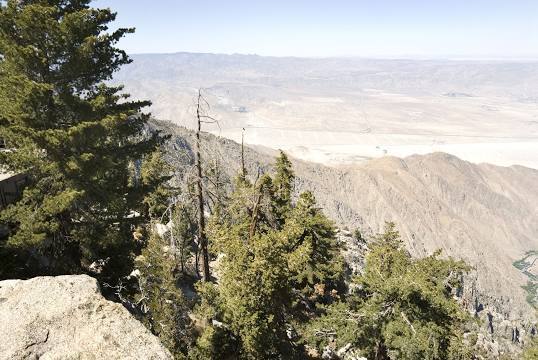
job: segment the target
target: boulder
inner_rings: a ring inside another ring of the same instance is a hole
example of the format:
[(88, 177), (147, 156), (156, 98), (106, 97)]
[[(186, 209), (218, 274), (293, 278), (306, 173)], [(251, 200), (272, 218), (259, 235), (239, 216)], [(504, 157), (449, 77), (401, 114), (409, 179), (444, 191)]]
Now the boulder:
[(101, 294), (96, 279), (86, 275), (75, 276), (39, 277), (28, 280), (12, 280), (0, 281), (0, 348), (0, 359), (141, 359), (172, 359), (171, 353), (156, 338), (120, 304), (106, 300)]

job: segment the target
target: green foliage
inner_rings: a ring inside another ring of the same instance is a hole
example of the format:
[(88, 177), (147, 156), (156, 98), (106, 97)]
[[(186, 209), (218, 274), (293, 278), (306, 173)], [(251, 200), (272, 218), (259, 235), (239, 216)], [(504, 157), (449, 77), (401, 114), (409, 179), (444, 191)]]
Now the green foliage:
[(209, 282), (200, 282), (196, 284), (196, 288), (201, 300), (196, 308), (196, 312), (199, 318), (203, 319), (202, 324), (202, 332), (196, 341), (196, 346), (189, 351), (189, 359), (203, 360), (208, 359), (220, 359), (233, 358), (237, 351), (237, 342), (230, 330), (222, 324), (218, 326), (208, 323), (214, 319), (222, 318), (222, 311), (223, 307), (217, 286)]
[(349, 343), (356, 344), (360, 331), (360, 316), (352, 311), (352, 306), (345, 301), (338, 301), (328, 305), (318, 306), (319, 316), (313, 318), (308, 322), (302, 324), (301, 328), (302, 340), (310, 347), (316, 349), (320, 352), (328, 346), (333, 346), (339, 349)]
[(194, 255), (195, 251), (193, 240), (197, 230), (197, 226), (195, 217), (196, 213), (192, 204), (185, 202), (178, 202), (172, 209), (172, 221), (174, 225), (171, 230), (171, 239), (177, 248), (177, 257), (181, 273), (183, 274), (187, 272), (187, 264), (189, 259)]
[(316, 205), (313, 195), (309, 192), (301, 194), (296, 204), (292, 203), (291, 193), (293, 174), (289, 160), (282, 154), (277, 160), (275, 177), (264, 175), (254, 185), (240, 176), (236, 181), (235, 190), (219, 217), (210, 220), (208, 232), (214, 252), (221, 254), (217, 270), (219, 287), (208, 285), (201, 292), (202, 302), (198, 309), (200, 316), (223, 324), (221, 328), (209, 327), (202, 337), (206, 356), (212, 352), (207, 339), (216, 337), (222, 342), (222, 336), (227, 336), (229, 349), (237, 348), (236, 356), (248, 359), (282, 358), (284, 353), (288, 359), (300, 355), (300, 350), (287, 333), (292, 327), (299, 312), (297, 305), (307, 295), (313, 294), (315, 285), (322, 284), (331, 289), (341, 280), (343, 266), (332, 223), (325, 217)]
[(190, 321), (188, 315), (189, 307), (180, 290), (177, 286), (178, 281), (175, 270), (177, 266), (174, 251), (156, 234), (152, 233), (141, 255), (137, 257), (135, 264), (140, 273), (138, 276), (140, 292), (139, 297), (136, 302), (140, 304), (146, 314), (142, 319), (150, 330), (157, 335), (163, 344), (178, 358), (182, 358), (187, 352), (187, 347), (190, 341)]
[(364, 241), (363, 235), (362, 234), (359, 228), (357, 228), (353, 233), (354, 238), (359, 241)]
[(523, 354), (523, 359), (526, 360), (534, 360), (538, 359), (538, 338), (534, 336), (527, 346)]
[(311, 294), (315, 284), (326, 284), (331, 288), (335, 289), (341, 285), (344, 266), (339, 247), (335, 238), (334, 225), (321, 211), (317, 206), (313, 194), (309, 192), (305, 192), (300, 195), (296, 205), (289, 211), (282, 230), (286, 238), (286, 251), (288, 259), (288, 268), (290, 272), (294, 288), (303, 289)]
[(275, 233), (263, 234), (256, 234), (253, 238), (248, 238), (250, 224), (247, 217), (245, 222), (219, 228), (213, 233), (215, 244), (223, 255), (219, 268), (220, 274), (218, 291), (219, 295), (218, 309), (215, 314), (223, 314), (218, 319), (229, 326), (231, 332), (241, 339), (241, 352), (247, 358), (264, 358), (274, 356), (282, 352), (285, 346), (285, 322), (283, 316), (290, 303), (290, 291), (287, 277), (285, 253), (283, 246), (284, 239)]
[(21, 200), (0, 213), (0, 221), (13, 229), (6, 243), (0, 243), (0, 251), (26, 252), (25, 260), (36, 256), (42, 264), (50, 264), (44, 273), (62, 273), (79, 272), (95, 260), (109, 258), (113, 267), (105, 272), (117, 276), (128, 270), (130, 254), (137, 246), (130, 235), (134, 227), (146, 221), (144, 206), (144, 198), (153, 212), (158, 213), (157, 203), (148, 199), (148, 191), (158, 188), (159, 179), (154, 177), (143, 185), (137, 181), (139, 162), (149, 157), (150, 162), (155, 160), (151, 154), (162, 140), (159, 134), (145, 134), (147, 117), (139, 111), (150, 102), (129, 101), (121, 87), (112, 87), (104, 84), (120, 66), (131, 62), (125, 52), (114, 46), (122, 37), (134, 30), (121, 28), (112, 32), (106, 32), (108, 23), (114, 20), (116, 15), (107, 9), (89, 8), (89, 1), (43, 0), (22, 1), (8, 0), (0, 5), (0, 133), (14, 151), (0, 153), (0, 163), (9, 171), (27, 173), (29, 182)]
[(233, 342), (230, 341), (230, 334), (227, 330), (220, 327), (216, 327), (208, 324), (203, 330), (202, 334), (197, 339), (196, 346), (189, 351), (188, 358), (195, 360), (220, 359), (235, 359), (235, 355), (236, 350), (233, 346)]
[(275, 164), (275, 175), (273, 181), (273, 211), (280, 225), (282, 224), (285, 216), (291, 207), (291, 200), (293, 187), (293, 183), (295, 178), (291, 163), (286, 154), (281, 150)]
[(467, 333), (468, 337), (465, 338), (461, 332), (462, 331), (457, 331), (455, 335), (450, 339), (449, 347), (446, 352), (448, 357), (446, 358), (449, 360), (464, 360), (475, 359), (480, 358), (476, 355), (481, 351), (476, 345), (478, 337), (476, 333)]
[(307, 337), (311, 345), (320, 348), (335, 340), (337, 347), (350, 343), (362, 351), (367, 358), (380, 359), (471, 359), (471, 352), (463, 340), (462, 330), (467, 316), (460, 306), (453, 298), (453, 290), (460, 286), (461, 274), (469, 269), (465, 264), (451, 259), (445, 260), (439, 258), (439, 252), (423, 259), (413, 259), (405, 250), (393, 223), (388, 223), (384, 233), (376, 237), (366, 258), (366, 266), (363, 274), (355, 280), (357, 291), (347, 298), (347, 302), (334, 304), (325, 309), (325, 314), (308, 326)]
[(154, 219), (161, 219), (168, 207), (168, 202), (172, 195), (172, 189), (166, 185), (165, 181), (170, 180), (171, 176), (172, 168), (163, 158), (162, 152), (157, 150), (150, 154), (145, 161), (142, 162), (140, 178), (140, 181), (146, 195), (143, 200), (143, 201), (146, 206), (145, 212), (147, 217)]
[(538, 276), (527, 270), (532, 266), (534, 258), (538, 255), (538, 251), (528, 251), (522, 259), (513, 262), (513, 266), (520, 270), (522, 274), (526, 276), (528, 280), (526, 285), (522, 287), (527, 294), (526, 299), (529, 304), (538, 309)]

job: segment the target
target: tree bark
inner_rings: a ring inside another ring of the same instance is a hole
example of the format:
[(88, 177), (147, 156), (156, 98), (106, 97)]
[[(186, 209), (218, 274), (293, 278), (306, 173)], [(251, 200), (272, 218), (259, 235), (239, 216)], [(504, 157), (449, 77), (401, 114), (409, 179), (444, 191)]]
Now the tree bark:
[(208, 248), (208, 243), (205, 232), (204, 204), (202, 183), (201, 150), (201, 121), (202, 123), (201, 105), (202, 95), (199, 89), (197, 105), (197, 123), (195, 157), (195, 162), (197, 177), (196, 183), (198, 215), (198, 238), (202, 255), (202, 281), (210, 281), (209, 257)]
[(245, 130), (243, 127), (242, 131), (241, 150), (241, 172), (243, 179), (246, 179), (246, 171), (244, 155), (244, 134)]

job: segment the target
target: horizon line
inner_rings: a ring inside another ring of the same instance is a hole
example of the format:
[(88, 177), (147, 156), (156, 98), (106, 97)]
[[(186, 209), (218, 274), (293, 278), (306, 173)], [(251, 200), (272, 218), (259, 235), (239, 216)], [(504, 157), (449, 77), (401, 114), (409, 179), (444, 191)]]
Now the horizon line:
[(516, 56), (481, 56), (459, 55), (406, 55), (336, 55), (319, 56), (299, 55), (266, 55), (255, 53), (231, 52), (207, 52), (185, 51), (176, 51), (168, 52), (164, 51), (162, 52), (133, 52), (127, 54), (132, 56), (143, 55), (177, 55), (182, 54), (205, 55), (236, 56), (246, 56), (259, 57), (274, 58), (317, 59), (351, 59), (374, 60), (407, 60), (426, 61), (430, 60), (445, 61), (480, 61), (511, 62), (538, 62), (538, 55)]

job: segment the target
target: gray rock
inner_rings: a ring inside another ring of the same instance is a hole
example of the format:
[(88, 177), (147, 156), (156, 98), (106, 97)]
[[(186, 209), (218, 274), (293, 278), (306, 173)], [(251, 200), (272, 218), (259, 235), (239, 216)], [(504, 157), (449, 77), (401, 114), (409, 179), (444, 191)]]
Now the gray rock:
[(98, 284), (94, 278), (84, 275), (75, 276), (39, 277), (28, 280), (7, 280), (0, 283), (0, 359), (161, 359), (172, 359), (171, 353), (156, 338), (120, 304), (106, 300), (100, 293)]

